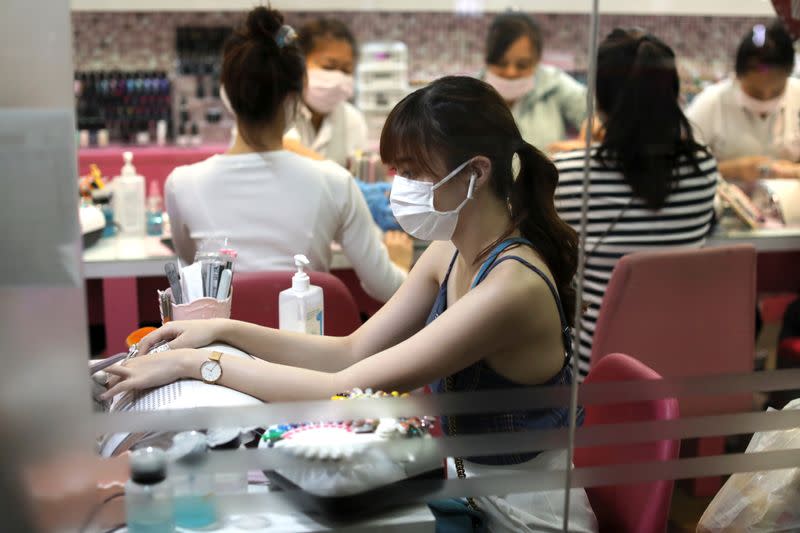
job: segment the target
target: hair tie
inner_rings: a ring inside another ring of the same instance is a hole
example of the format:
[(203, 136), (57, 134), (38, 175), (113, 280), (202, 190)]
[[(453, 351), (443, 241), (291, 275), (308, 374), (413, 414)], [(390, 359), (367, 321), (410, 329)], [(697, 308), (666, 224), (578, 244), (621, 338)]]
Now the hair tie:
[(755, 46), (759, 48), (763, 47), (765, 43), (766, 39), (766, 34), (767, 30), (763, 24), (758, 24), (753, 27), (752, 32), (752, 41)]
[(283, 25), (277, 32), (275, 36), (276, 43), (279, 48), (283, 48), (288, 45), (294, 42), (297, 38), (297, 34), (291, 26), (287, 25)]

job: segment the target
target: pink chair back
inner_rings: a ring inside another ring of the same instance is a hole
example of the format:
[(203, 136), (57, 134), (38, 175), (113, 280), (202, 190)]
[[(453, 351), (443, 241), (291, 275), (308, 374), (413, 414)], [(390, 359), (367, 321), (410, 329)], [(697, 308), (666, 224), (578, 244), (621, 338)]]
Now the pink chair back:
[[(278, 298), (280, 292), (290, 287), (294, 271), (265, 271), (267, 272), (236, 273), (233, 278), (233, 292), (231, 318), (274, 328), (279, 326)], [(341, 280), (329, 273), (317, 272), (310, 272), (311, 284), (322, 287), (324, 299), (324, 334), (330, 336), (346, 336), (356, 330), (361, 324), (358, 308), (350, 292)]]
[[(646, 533), (665, 532), (667, 524), (674, 482), (670, 480), (660, 480), (651, 483), (596, 487), (587, 488), (586, 492), (597, 518), (601, 533)], [(663, 440), (654, 442), (584, 448), (576, 448), (574, 458), (575, 467), (584, 467), (673, 460), (679, 458), (680, 440)], [(678, 419), (679, 415), (678, 401), (673, 398), (662, 399), (623, 404), (586, 405), (584, 426), (621, 423)], [(657, 373), (642, 363), (624, 354), (616, 353), (602, 358), (591, 370), (584, 383), (651, 380), (662, 379)]]
[[(592, 350), (592, 366), (596, 365), (606, 354), (619, 352), (631, 354), (664, 377), (706, 376), (714, 374), (751, 372), (753, 367), (756, 296), (756, 253), (752, 245), (738, 245), (729, 247), (637, 253), (625, 256), (617, 264), (604, 296), (594, 336)], [(731, 397), (687, 397), (679, 399), (683, 417), (745, 411), (752, 410), (752, 395), (740, 395)]]

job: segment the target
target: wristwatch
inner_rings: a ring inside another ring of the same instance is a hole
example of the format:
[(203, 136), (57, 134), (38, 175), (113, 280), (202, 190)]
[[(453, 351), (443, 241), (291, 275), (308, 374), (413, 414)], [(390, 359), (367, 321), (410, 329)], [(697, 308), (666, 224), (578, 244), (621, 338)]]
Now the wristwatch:
[(209, 359), (205, 361), (201, 364), (200, 371), (201, 377), (204, 382), (208, 384), (215, 384), (221, 377), (223, 373), (220, 360), (223, 353), (215, 351), (210, 354)]

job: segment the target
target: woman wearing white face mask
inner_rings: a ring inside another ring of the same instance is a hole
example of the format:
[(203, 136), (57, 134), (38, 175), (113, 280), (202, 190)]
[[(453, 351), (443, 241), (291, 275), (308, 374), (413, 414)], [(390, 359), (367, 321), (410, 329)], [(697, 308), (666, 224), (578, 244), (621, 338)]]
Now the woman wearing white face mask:
[(538, 148), (545, 150), (552, 144), (568, 137), (568, 129), (577, 130), (586, 116), (586, 88), (571, 77), (556, 67), (541, 64), (543, 44), (541, 28), (533, 19), (522, 13), (502, 13), (495, 18), (490, 27), (486, 45), (486, 67), (483, 79), (497, 90), (510, 107), (524, 139)]
[[(432, 383), (432, 391), (531, 390), (572, 383), (570, 327), (575, 307), (575, 290), (571, 283), (577, 267), (577, 235), (556, 213), (552, 197), (559, 177), (550, 159), (523, 140), (506, 103), (485, 82), (469, 77), (446, 77), (410, 94), (391, 111), (381, 137), (381, 159), (398, 170), (391, 194), (392, 209), (403, 228), (419, 238), (434, 239), (396, 294), (377, 314), (347, 338), (298, 335), (229, 320), (171, 322), (145, 338), (139, 347), (144, 353), (158, 340), (167, 340), (174, 350), (130, 360), (125, 367), (110, 367), (109, 372), (118, 376), (108, 394), (155, 386), (185, 377), (198, 378), (209, 353), (194, 349), (220, 338), (261, 359), (222, 358), (220, 383), (268, 401), (321, 399), (355, 387), (407, 391)], [(563, 527), (564, 493), (562, 489), (430, 503), (435, 512), (460, 508), (471, 532), (468, 507), (494, 532), (556, 531)], [(448, 476), (468, 478), (516, 473), (533, 476), (542, 470), (564, 469), (566, 450), (539, 450), (533, 437), (529, 451), (448, 459)], [(568, 426), (567, 407), (544, 407), (498, 413), (452, 416), (442, 421), (443, 430), (450, 435), (515, 432)], [(569, 532), (597, 532), (596, 522), (583, 489), (571, 490)], [(515, 179), (512, 161), (519, 157), (519, 172)]]
[(325, 157), (342, 165), (357, 151), (367, 149), (367, 127), (363, 114), (347, 101), (352, 98), (354, 90), (353, 74), (355, 67), (357, 47), (355, 39), (347, 26), (338, 20), (321, 18), (300, 27), (298, 42), (306, 57), (308, 81), (303, 94), (303, 104), (298, 111), (294, 124), (294, 129), (287, 134), (287, 139), (299, 141), (302, 145)]
[(706, 89), (693, 100), (686, 113), (699, 139), (711, 149), (719, 164), (719, 170), (724, 178), (751, 181), (763, 177), (800, 177), (800, 169), (796, 164), (800, 159), (800, 81), (791, 76), (795, 55), (791, 37), (778, 22), (771, 26), (757, 25), (742, 39), (736, 54), (736, 76), (722, 81)]

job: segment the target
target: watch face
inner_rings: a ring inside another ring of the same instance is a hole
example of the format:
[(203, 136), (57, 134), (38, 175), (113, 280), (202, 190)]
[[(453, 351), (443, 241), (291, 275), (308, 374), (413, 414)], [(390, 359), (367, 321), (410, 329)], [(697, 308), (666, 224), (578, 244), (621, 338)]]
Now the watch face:
[(209, 360), (204, 362), (201, 366), (201, 376), (205, 382), (215, 382), (221, 377), (222, 371), (221, 365), (216, 361)]

